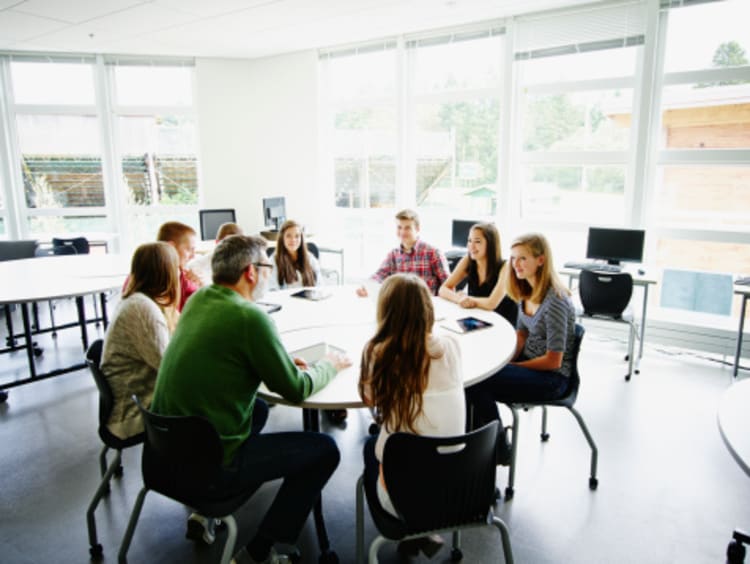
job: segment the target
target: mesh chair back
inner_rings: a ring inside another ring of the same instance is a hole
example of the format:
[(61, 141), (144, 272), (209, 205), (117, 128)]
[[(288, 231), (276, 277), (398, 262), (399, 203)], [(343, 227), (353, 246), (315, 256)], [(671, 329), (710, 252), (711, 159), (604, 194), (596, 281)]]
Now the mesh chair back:
[(462, 436), (450, 437), (430, 437), (404, 433), (395, 433), (388, 438), (384, 449), (383, 462), (384, 476), (392, 502), (410, 532), (417, 532), (454, 527), (471, 523), (485, 523), (494, 498), (495, 480), (495, 444), (498, 422), (494, 421), (482, 428)]
[(586, 270), (582, 270), (580, 274), (579, 287), (580, 297), (585, 315), (593, 316), (597, 315), (619, 319), (630, 301), (633, 289), (633, 281), (630, 273), (605, 273)]
[(113, 392), (109, 383), (101, 369), (101, 359), (103, 347), (103, 339), (97, 339), (90, 345), (86, 355), (86, 362), (95, 381), (99, 394), (99, 421), (98, 434), (105, 445), (119, 450), (138, 443), (143, 442), (144, 436), (142, 433), (125, 439), (120, 438), (110, 432), (107, 425), (114, 408), (115, 400)]
[(146, 487), (190, 506), (197, 500), (211, 498), (216, 489), (216, 485), (221, 469), (223, 454), (223, 448), (218, 433), (208, 420), (199, 416), (168, 416), (156, 414), (144, 408), (134, 396), (143, 418), (146, 434), (142, 462), (143, 479)]
[(67, 239), (63, 238), (53, 238), (52, 241), (53, 253), (56, 255), (81, 254), (89, 254), (90, 250), (90, 246), (88, 240), (84, 237), (79, 237), (75, 238), (71, 238)]
[(0, 241), (0, 261), (7, 261), (31, 258), (35, 257), (37, 248), (37, 240), (19, 240), (17, 241)]

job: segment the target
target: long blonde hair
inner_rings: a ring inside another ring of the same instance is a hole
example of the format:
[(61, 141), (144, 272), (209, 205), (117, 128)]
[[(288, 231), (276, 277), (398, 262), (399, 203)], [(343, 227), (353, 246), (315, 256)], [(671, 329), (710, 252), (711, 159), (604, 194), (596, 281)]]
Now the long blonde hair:
[(527, 300), (533, 303), (541, 303), (551, 286), (559, 296), (570, 295), (570, 291), (562, 282), (555, 271), (550, 247), (546, 238), (541, 233), (529, 233), (516, 238), (511, 245), (511, 249), (520, 246), (526, 247), (531, 253), (534, 258), (545, 257), (536, 274), (537, 282), (533, 288), (527, 281), (517, 278), (514, 267), (504, 269), (505, 273), (507, 294), (516, 302)]
[(428, 341), (434, 322), (434, 311), (431, 294), (425, 282), (415, 274), (399, 273), (387, 278), (382, 285), (378, 299), (376, 332), (366, 345), (362, 353), (359, 387), (360, 396), (365, 397), (369, 389), (369, 402), (377, 408), (381, 419), (389, 430), (406, 429), (416, 433), (414, 425), (423, 408), (423, 393), (427, 387), (431, 358), (428, 348)]

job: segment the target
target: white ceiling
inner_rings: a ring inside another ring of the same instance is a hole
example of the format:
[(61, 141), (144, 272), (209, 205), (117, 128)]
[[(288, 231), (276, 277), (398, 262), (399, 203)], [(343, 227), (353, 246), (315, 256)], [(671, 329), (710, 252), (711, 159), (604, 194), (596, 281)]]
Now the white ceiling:
[(0, 50), (92, 53), (254, 58), (307, 49), (359, 42), (398, 34), (462, 24), (482, 20), (592, 2), (588, 0), (141, 0), (0, 0)]

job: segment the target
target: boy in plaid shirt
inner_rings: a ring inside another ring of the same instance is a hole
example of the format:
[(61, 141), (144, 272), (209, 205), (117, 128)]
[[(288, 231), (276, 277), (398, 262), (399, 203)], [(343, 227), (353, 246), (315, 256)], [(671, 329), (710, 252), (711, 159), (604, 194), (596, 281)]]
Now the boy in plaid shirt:
[[(437, 295), (441, 285), (448, 277), (449, 273), (446, 258), (441, 251), (419, 239), (419, 218), (416, 212), (407, 209), (401, 211), (395, 216), (397, 221), (397, 235), (400, 240), (400, 245), (389, 252), (379, 268), (371, 278), (378, 282), (397, 272), (408, 272), (416, 274), (424, 280), (433, 295)], [(363, 297), (368, 295), (367, 289), (362, 286), (357, 289), (357, 294)]]

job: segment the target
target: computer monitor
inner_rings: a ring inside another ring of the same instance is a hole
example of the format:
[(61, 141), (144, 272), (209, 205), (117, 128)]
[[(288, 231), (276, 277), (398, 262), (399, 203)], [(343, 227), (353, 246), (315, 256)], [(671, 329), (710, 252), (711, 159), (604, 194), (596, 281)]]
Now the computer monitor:
[(263, 198), (263, 205), (264, 225), (277, 231), (286, 218), (285, 205), (285, 201), (284, 197), (272, 197), (270, 198)]
[(236, 223), (235, 209), (206, 209), (204, 210), (199, 210), (201, 237), (202, 240), (215, 240), (219, 229), (222, 224), (229, 222)]
[(466, 248), (470, 232), (472, 226), (478, 223), (477, 221), (467, 220), (462, 220), (454, 219), (452, 222), (452, 246), (457, 247)]
[(618, 264), (622, 261), (642, 263), (645, 232), (644, 230), (628, 229), (617, 229), (590, 227), (588, 233), (588, 239), (586, 257), (590, 259), (599, 259), (606, 260), (610, 264)]

